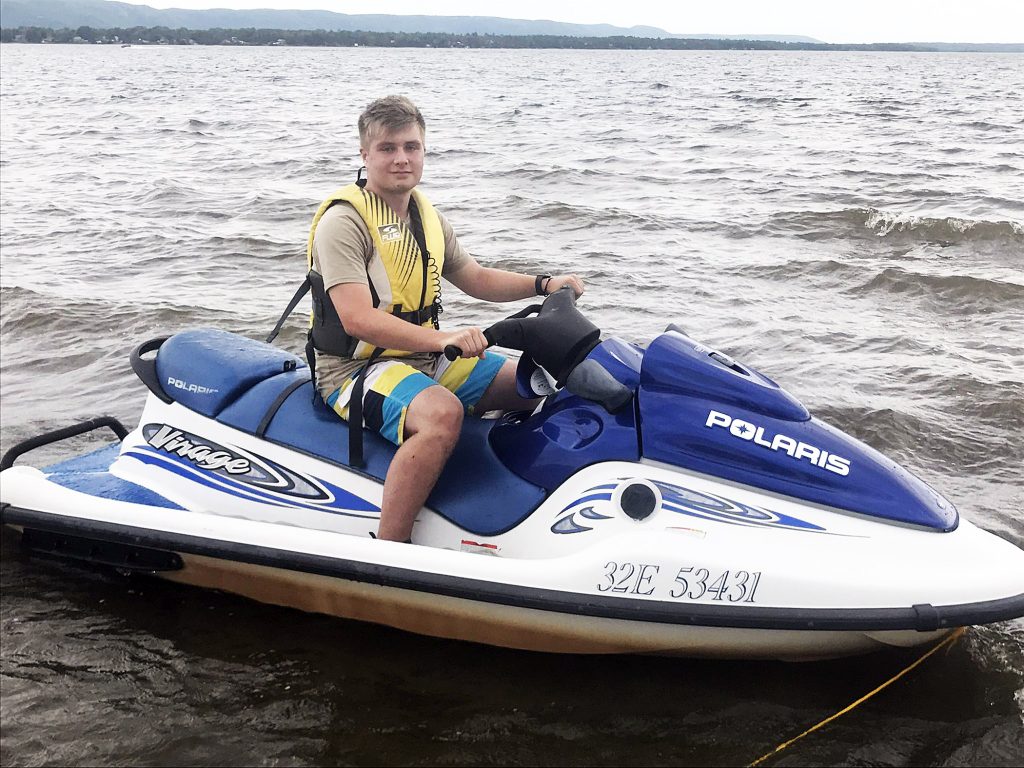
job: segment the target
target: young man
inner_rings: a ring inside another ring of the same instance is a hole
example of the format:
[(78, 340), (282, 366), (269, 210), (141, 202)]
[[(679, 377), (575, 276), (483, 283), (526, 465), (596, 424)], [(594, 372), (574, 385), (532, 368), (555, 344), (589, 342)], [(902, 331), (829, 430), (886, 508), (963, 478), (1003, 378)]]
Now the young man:
[[(314, 217), (307, 250), (314, 305), (313, 335), (318, 389), (328, 405), (346, 421), (361, 387), (362, 422), (399, 446), (385, 478), (378, 538), (410, 542), (413, 524), (459, 437), (464, 414), (531, 406), (515, 393), (515, 364), (489, 351), (480, 328), (439, 331), (441, 276), (474, 298), (498, 302), (519, 300), (571, 286), (579, 297), (584, 285), (576, 275), (528, 276), (481, 266), (463, 249), (447, 221), (416, 188), (422, 176), (425, 151), (425, 120), (416, 106), (406, 97), (390, 96), (372, 102), (358, 119), (360, 147), (366, 178), (337, 191), (322, 204)], [(450, 364), (441, 353), (447, 344), (459, 346), (463, 356)], [(360, 381), (359, 373), (372, 360)]]

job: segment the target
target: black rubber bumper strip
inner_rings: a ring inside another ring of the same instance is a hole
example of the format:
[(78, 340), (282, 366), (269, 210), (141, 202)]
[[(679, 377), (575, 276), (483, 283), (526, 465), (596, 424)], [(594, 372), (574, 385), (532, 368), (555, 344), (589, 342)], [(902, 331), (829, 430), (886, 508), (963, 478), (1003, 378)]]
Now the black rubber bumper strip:
[(845, 631), (934, 630), (1015, 619), (1024, 616), (1024, 593), (995, 600), (953, 605), (916, 604), (908, 607), (859, 609), (817, 609), (744, 606), (715, 606), (613, 597), (505, 584), (356, 561), (113, 524), (4, 505), (0, 512), (0, 523), (56, 533), (65, 533), (95, 540), (196, 555), (389, 587), (500, 605), (597, 618), (682, 625), (777, 630)]

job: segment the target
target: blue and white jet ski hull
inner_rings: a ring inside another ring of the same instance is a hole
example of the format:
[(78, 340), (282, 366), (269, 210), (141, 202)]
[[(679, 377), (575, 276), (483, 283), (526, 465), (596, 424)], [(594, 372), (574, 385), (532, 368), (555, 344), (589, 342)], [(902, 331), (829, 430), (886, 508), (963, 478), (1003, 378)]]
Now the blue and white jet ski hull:
[[(2, 472), (3, 522), (22, 530), (30, 549), (152, 573), (172, 580), (237, 593), (264, 602), (379, 623), (419, 633), (531, 650), (576, 653), (645, 653), (724, 658), (816, 659), (926, 643), (958, 627), (1024, 615), (1024, 552), (961, 518), (953, 530), (940, 530), (880, 519), (787, 496), (645, 458), (599, 461), (574, 472), (505, 529), (482, 509), (475, 530), (428, 505), (417, 517), (411, 546), (371, 539), (378, 523), (382, 486), (379, 478), (250, 433), (151, 394), (139, 425), (119, 444), (44, 470), (19, 465)], [(632, 506), (638, 494), (654, 506), (641, 517)], [(501, 494), (478, 496), (476, 504), (503, 505)]]

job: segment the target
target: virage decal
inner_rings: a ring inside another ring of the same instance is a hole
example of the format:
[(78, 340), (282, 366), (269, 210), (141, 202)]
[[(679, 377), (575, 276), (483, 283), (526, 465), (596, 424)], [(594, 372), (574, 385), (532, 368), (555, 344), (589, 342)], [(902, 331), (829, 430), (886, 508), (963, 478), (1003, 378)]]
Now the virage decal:
[(157, 449), (186, 458), (201, 468), (213, 471), (222, 469), (232, 475), (249, 474), (252, 470), (252, 465), (250, 461), (215, 443), (203, 442), (196, 436), (171, 427), (167, 425), (150, 425), (144, 427), (143, 433), (147, 443)]
[(146, 463), (161, 465), (178, 474), (228, 494), (266, 503), (335, 512), (341, 511), (380, 512), (376, 505), (344, 489), (322, 480), (292, 471), (265, 457), (234, 447), (228, 447), (166, 424), (153, 423), (144, 425), (142, 432), (147, 444), (125, 453)]
[(728, 429), (731, 435), (774, 451), (782, 451), (794, 459), (807, 461), (816, 466), (841, 476), (850, 475), (851, 461), (846, 458), (833, 454), (828, 451), (800, 441), (781, 433), (776, 434), (769, 439), (765, 438), (765, 428), (741, 419), (735, 419), (729, 415), (715, 410), (710, 410), (704, 427)]

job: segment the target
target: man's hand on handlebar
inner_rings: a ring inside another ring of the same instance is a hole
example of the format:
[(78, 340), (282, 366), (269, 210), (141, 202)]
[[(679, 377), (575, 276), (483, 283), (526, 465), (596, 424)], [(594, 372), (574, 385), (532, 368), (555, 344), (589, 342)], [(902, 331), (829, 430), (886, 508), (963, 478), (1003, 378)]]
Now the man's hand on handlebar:
[(555, 293), (563, 287), (568, 286), (572, 288), (577, 299), (584, 293), (584, 287), (583, 280), (575, 274), (569, 274), (567, 275), (559, 275), (553, 276), (546, 282), (545, 286), (546, 294), (550, 295)]
[(483, 333), (479, 328), (471, 327), (443, 336), (439, 344), (439, 351), (444, 351), (446, 347), (453, 346), (458, 348), (464, 358), (478, 357), (483, 358), (485, 351), (489, 345)]

